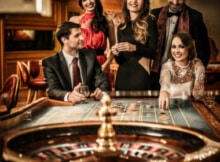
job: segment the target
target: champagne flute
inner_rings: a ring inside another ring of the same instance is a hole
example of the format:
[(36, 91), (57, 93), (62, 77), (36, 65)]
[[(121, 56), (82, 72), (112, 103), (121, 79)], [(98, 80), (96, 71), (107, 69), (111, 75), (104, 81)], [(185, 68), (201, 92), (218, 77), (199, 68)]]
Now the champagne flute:
[[(86, 98), (89, 97), (90, 93), (89, 88), (87, 85), (83, 85), (79, 87), (79, 93), (84, 95)], [(86, 103), (85, 100), (81, 100), (81, 103), (84, 104)]]
[(213, 90), (207, 90), (209, 91), (205, 91), (204, 94), (206, 106), (210, 107), (208, 108), (213, 108), (215, 106), (215, 102), (216, 94)]

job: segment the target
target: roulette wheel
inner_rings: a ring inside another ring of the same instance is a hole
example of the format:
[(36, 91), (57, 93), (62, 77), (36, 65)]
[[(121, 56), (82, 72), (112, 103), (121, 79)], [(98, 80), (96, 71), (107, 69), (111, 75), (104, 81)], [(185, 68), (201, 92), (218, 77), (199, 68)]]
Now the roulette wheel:
[(110, 108), (110, 101), (109, 97), (103, 97), (102, 101), (103, 107), (97, 113), (101, 121), (92, 121), (52, 124), (31, 127), (9, 132), (3, 137), (3, 157), (6, 161), (43, 162), (41, 161), (58, 162), (83, 162), (102, 161), (106, 162), (114, 161), (121, 162), (140, 161), (138, 162), (146, 161), (155, 162), (168, 161), (172, 162), (191, 161), (217, 162), (220, 158), (220, 143), (214, 139), (196, 130), (178, 126), (172, 126), (167, 124), (163, 124), (136, 122), (112, 121), (111, 118), (116, 112)]

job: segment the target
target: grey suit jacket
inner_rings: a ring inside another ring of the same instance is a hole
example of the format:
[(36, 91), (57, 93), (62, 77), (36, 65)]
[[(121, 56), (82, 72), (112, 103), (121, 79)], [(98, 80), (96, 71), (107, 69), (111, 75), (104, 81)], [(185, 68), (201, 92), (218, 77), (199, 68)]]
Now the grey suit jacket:
[[(61, 50), (60, 52), (48, 57), (43, 59), (42, 61), (42, 65), (44, 73), (45, 80), (47, 91), (49, 98), (60, 100), (63, 100), (66, 93), (70, 92), (73, 90), (69, 73), (68, 67), (63, 54)], [(79, 50), (79, 57), (81, 72), (82, 79), (82, 83), (89, 86), (89, 88), (92, 92), (95, 88), (99, 88), (104, 91), (108, 91), (110, 89), (108, 80), (106, 74), (102, 71), (100, 66), (96, 58), (96, 56), (95, 51), (87, 49), (83, 49)]]

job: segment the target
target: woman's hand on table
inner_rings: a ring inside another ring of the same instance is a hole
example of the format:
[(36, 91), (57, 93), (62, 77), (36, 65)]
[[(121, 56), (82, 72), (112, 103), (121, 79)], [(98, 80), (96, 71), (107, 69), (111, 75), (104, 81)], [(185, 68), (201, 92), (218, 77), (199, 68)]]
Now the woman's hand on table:
[(169, 93), (166, 91), (160, 91), (159, 100), (158, 98), (159, 102), (158, 100), (159, 104), (159, 109), (164, 110), (168, 109), (169, 107)]

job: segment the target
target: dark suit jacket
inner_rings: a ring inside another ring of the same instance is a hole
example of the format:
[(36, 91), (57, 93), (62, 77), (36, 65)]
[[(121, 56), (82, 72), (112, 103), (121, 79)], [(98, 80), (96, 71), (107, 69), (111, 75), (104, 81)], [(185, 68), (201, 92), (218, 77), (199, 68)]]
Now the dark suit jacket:
[[(202, 61), (205, 66), (208, 64), (210, 56), (210, 49), (208, 36), (207, 29), (204, 23), (202, 14), (186, 5), (187, 8), (189, 12), (189, 21), (190, 33), (192, 37), (195, 41), (196, 49), (198, 57)], [(155, 8), (157, 9), (152, 9), (151, 12), (156, 18), (157, 19), (162, 8)], [(177, 32), (177, 24), (175, 32), (176, 31)]]
[[(71, 92), (73, 89), (71, 83), (71, 79), (70, 77), (68, 68), (63, 54), (62, 51), (58, 53), (57, 53), (42, 60), (42, 63), (44, 74), (47, 90), (47, 92), (50, 98), (59, 100), (63, 100), (65, 95), (67, 92)], [(89, 86), (89, 87), (91, 91), (95, 90), (95, 88), (99, 88), (104, 91), (110, 90), (109, 89), (109, 83), (106, 74), (102, 71), (100, 66), (96, 58), (96, 53), (92, 50), (85, 49), (81, 49), (80, 51), (79, 49), (79, 58), (81, 71), (82, 79), (82, 83)]]

